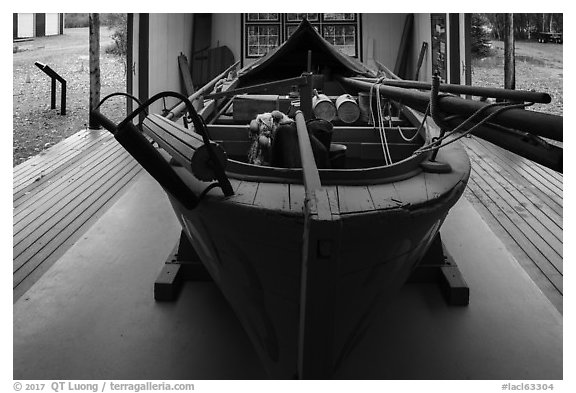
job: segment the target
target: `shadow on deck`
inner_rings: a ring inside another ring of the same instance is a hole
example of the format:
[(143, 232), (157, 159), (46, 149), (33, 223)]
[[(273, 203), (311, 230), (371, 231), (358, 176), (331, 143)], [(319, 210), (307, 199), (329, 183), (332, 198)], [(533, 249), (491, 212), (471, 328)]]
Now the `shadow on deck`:
[(35, 157), (13, 168), (13, 301), (17, 300), (58, 258), (64, 254), (122, 193), (142, 169), (106, 130), (84, 130), (77, 133)]

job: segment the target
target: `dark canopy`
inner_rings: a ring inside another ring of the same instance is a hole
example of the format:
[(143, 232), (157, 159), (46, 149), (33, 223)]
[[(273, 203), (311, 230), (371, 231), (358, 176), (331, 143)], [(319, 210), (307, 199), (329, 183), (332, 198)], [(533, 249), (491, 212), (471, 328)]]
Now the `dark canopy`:
[(321, 73), (329, 78), (333, 75), (352, 76), (364, 76), (375, 77), (375, 73), (359, 61), (342, 53), (322, 37), (306, 19), (300, 23), (297, 29), (288, 40), (265, 56), (241, 70), (239, 74), (240, 84), (242, 86), (300, 76), (303, 72), (307, 71), (308, 51), (311, 50), (312, 73)]

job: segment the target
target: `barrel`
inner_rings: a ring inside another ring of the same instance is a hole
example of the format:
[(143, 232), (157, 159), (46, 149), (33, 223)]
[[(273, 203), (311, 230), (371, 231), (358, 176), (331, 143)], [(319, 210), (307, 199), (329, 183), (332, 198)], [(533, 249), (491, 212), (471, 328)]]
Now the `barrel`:
[(336, 116), (336, 108), (334, 104), (327, 95), (317, 93), (313, 96), (312, 101), (313, 111), (316, 118), (321, 119), (328, 121), (332, 121)]
[(343, 94), (336, 99), (336, 106), (337, 110), (338, 118), (345, 123), (353, 123), (357, 121), (360, 116), (360, 110), (358, 105), (354, 99), (350, 94)]

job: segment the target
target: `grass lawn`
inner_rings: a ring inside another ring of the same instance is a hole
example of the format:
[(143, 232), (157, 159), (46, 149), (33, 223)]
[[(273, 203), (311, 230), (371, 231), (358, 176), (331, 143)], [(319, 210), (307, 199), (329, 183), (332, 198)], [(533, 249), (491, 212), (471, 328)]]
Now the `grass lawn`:
[[(537, 111), (547, 112), (558, 115), (563, 115), (563, 44), (517, 41), (515, 45), (516, 89), (521, 90), (532, 90), (549, 93), (552, 98), (551, 104), (536, 104), (530, 108)], [(500, 41), (493, 41), (494, 56), (480, 59), (474, 59), (472, 63), (472, 84), (478, 86), (497, 87), (504, 88), (504, 43)]]
[[(40, 153), (45, 149), (88, 126), (89, 86), (89, 45), (88, 28), (66, 28), (63, 35), (36, 38), (30, 41), (14, 43), (13, 64), (13, 166)], [(105, 48), (113, 44), (110, 35), (114, 32), (103, 25), (100, 30), (100, 41), (101, 97), (113, 92), (126, 91), (126, 79), (122, 58), (105, 53)], [(67, 81), (66, 115), (60, 115), (60, 84), (57, 83), (56, 109), (50, 109), (50, 95), (51, 85), (50, 78), (34, 65), (35, 61), (47, 64)], [(105, 110), (119, 122), (125, 114), (125, 100), (112, 98)]]

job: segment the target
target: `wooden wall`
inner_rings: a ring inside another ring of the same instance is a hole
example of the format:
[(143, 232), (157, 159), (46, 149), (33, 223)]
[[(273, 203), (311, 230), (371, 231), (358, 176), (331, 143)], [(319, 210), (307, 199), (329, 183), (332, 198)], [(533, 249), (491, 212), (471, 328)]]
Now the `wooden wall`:
[[(178, 65), (178, 56), (182, 51), (190, 60), (192, 42), (193, 14), (167, 14), (153, 13), (149, 15), (148, 26), (148, 75), (148, 98), (159, 92), (167, 90), (182, 92), (180, 76)], [(137, 33), (134, 37), (133, 60), (136, 64), (135, 69), (134, 81), (138, 81), (144, 71), (139, 65), (138, 53), (140, 52), (139, 45), (145, 44)], [(141, 19), (139, 15), (134, 15), (134, 31), (139, 32), (139, 23)], [(163, 106), (160, 102), (152, 106), (152, 111), (159, 112)], [(138, 97), (138, 83), (134, 83), (133, 92)], [(168, 104), (172, 104), (172, 100), (167, 100)], [(140, 89), (144, 88), (140, 84)]]
[(230, 13), (225, 14), (218, 13), (213, 15), (212, 26), (212, 47), (222, 46), (226, 46), (231, 50), (234, 55), (235, 61), (241, 58), (242, 39), (241, 34), (241, 17), (239, 13), (232, 14)]
[(412, 72), (408, 75), (414, 75), (416, 70), (416, 64), (423, 42), (428, 42), (428, 49), (419, 73), (419, 80), (431, 82), (432, 65), (431, 48), (431, 21), (430, 14), (419, 13), (414, 15), (414, 23), (413, 46), (412, 44), (410, 59), (412, 60), (410, 68)]
[(372, 69), (376, 69), (375, 59), (393, 71), (396, 60), (407, 14), (386, 14), (368, 13), (362, 15), (361, 21), (363, 54), (363, 63)]

